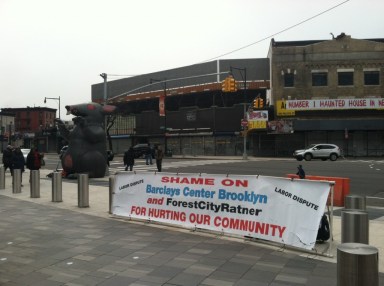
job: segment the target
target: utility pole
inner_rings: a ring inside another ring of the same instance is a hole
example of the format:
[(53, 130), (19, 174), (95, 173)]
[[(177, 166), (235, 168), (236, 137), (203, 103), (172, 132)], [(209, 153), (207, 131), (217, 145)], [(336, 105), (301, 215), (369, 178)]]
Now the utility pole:
[[(246, 106), (247, 104), (246, 100), (247, 82), (247, 73), (246, 68), (244, 68), (230, 67), (231, 74), (233, 69), (238, 70), (243, 80), (244, 87), (243, 88), (243, 98), (244, 96), (243, 102), (244, 100), (243, 104), (244, 108), (243, 109), (244, 116), (243, 120), (246, 120), (247, 114)], [(247, 160), (247, 152), (246, 148), (247, 140), (247, 131), (246, 126), (243, 126), (244, 130), (243, 143), (243, 159), (246, 160)], [(244, 74), (242, 73), (243, 71), (244, 73)]]

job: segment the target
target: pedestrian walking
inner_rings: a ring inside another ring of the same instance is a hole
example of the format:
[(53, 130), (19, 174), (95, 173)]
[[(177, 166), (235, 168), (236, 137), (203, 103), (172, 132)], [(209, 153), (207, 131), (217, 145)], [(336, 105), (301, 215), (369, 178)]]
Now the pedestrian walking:
[(145, 155), (146, 165), (150, 165), (148, 164), (152, 165), (153, 164), (152, 159), (152, 149), (150, 143), (148, 143), (148, 148), (145, 152)]
[(42, 165), (43, 155), (38, 152), (37, 148), (31, 148), (31, 149), (27, 156), (26, 162), (26, 166), (30, 171), (30, 175), (29, 182), (31, 182), (32, 170), (38, 170), (40, 169)]
[(130, 172), (131, 171), (133, 170), (134, 160), (134, 152), (133, 147), (130, 147), (124, 154), (123, 160), (125, 167), (125, 171), (127, 171), (129, 167)]
[(155, 155), (156, 163), (158, 171), (159, 172), (163, 171), (162, 170), (162, 160), (164, 156), (164, 154), (160, 146), (156, 146), (155, 149)]
[(11, 173), (12, 173), (12, 163), (13, 151), (13, 147), (10, 145), (8, 145), (3, 151), (3, 155), (2, 162), (6, 172), (7, 168), (9, 168)]
[[(25, 170), (25, 161), (24, 156), (19, 147), (16, 147), (13, 153), (12, 160), (12, 176), (15, 169), (20, 169), (21, 171), (21, 183), (22, 181), (22, 174)], [(22, 183), (21, 186), (23, 186)]]

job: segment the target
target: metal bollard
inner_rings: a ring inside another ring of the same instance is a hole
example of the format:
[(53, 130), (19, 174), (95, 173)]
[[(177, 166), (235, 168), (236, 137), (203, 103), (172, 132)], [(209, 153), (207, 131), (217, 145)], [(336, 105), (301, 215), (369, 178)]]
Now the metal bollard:
[(347, 195), (345, 198), (345, 209), (349, 209), (364, 210), (365, 212), (366, 208), (366, 198), (362, 196), (356, 195)]
[(343, 210), (341, 213), (341, 243), (362, 243), (369, 244), (369, 226), (368, 213), (364, 211), (356, 210)]
[(30, 173), (30, 197), (33, 198), (40, 198), (40, 171), (38, 170), (31, 170)]
[(13, 193), (21, 193), (21, 178), (22, 174), (21, 169), (13, 169), (13, 179), (12, 183)]
[(82, 208), (85, 207), (89, 207), (89, 183), (88, 174), (78, 174), (78, 207)]
[(62, 176), (61, 172), (53, 172), (52, 181), (52, 202), (62, 202)]
[(109, 213), (112, 214), (112, 207), (113, 199), (114, 189), (113, 191), (114, 185), (114, 177), (109, 177)]
[(378, 269), (378, 249), (369, 245), (357, 243), (345, 243), (339, 245), (337, 251), (337, 286), (367, 286), (365, 285), (375, 286), (379, 286)]
[(0, 187), (1, 191), (3, 189), (5, 189), (5, 170), (4, 166), (0, 166)]

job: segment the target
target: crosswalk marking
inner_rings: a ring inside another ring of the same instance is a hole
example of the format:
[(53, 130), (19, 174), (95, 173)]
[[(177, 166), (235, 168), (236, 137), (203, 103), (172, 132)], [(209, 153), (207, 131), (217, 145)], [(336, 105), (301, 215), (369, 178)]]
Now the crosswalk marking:
[[(220, 163), (221, 164), (228, 163), (239, 162), (239, 160), (189, 160), (187, 161), (163, 161), (162, 167), (162, 171), (165, 171), (167, 169), (183, 167), (188, 166), (188, 167), (206, 165), (212, 164), (216, 164)], [(150, 172), (157, 171), (157, 168), (155, 163), (152, 165), (146, 165), (144, 160), (144, 162), (139, 161), (134, 165), (133, 170), (136, 171), (146, 171)], [(125, 167), (120, 163), (112, 163), (111, 161), (111, 165), (109, 169), (112, 174), (117, 172), (120, 171), (124, 171)]]

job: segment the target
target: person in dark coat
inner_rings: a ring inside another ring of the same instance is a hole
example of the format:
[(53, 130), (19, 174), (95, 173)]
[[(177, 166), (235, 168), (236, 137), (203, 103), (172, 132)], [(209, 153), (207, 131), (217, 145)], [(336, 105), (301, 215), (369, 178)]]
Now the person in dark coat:
[(27, 160), (26, 165), (28, 169), (33, 170), (38, 170), (41, 168), (42, 156), (38, 151), (36, 148), (32, 148), (28, 154), (27, 156)]
[(3, 150), (3, 156), (2, 161), (6, 172), (7, 168), (9, 168), (11, 173), (12, 173), (12, 163), (13, 151), (13, 147), (10, 145), (8, 145), (6, 149)]
[[(25, 170), (25, 161), (24, 156), (19, 147), (16, 147), (13, 153), (12, 160), (12, 176), (15, 169), (20, 169), (21, 171), (21, 183), (22, 181), (22, 174)], [(22, 184), (21, 186), (23, 186)]]
[(164, 154), (160, 146), (156, 146), (155, 149), (155, 155), (156, 163), (158, 171), (159, 172), (163, 171), (162, 170), (162, 160), (164, 156)]
[(150, 165), (154, 164), (152, 162), (152, 149), (150, 143), (148, 143), (148, 148), (145, 152), (145, 156), (146, 164), (147, 165), (151, 164)]
[(133, 169), (134, 161), (134, 152), (133, 147), (130, 147), (129, 150), (124, 153), (124, 157), (123, 159), (125, 167), (125, 171), (127, 171), (129, 166), (130, 171), (134, 170)]
[(305, 179), (305, 172), (302, 167), (302, 165), (300, 165), (296, 168), (298, 168), (298, 170), (296, 174), (298, 175), (300, 179)]

